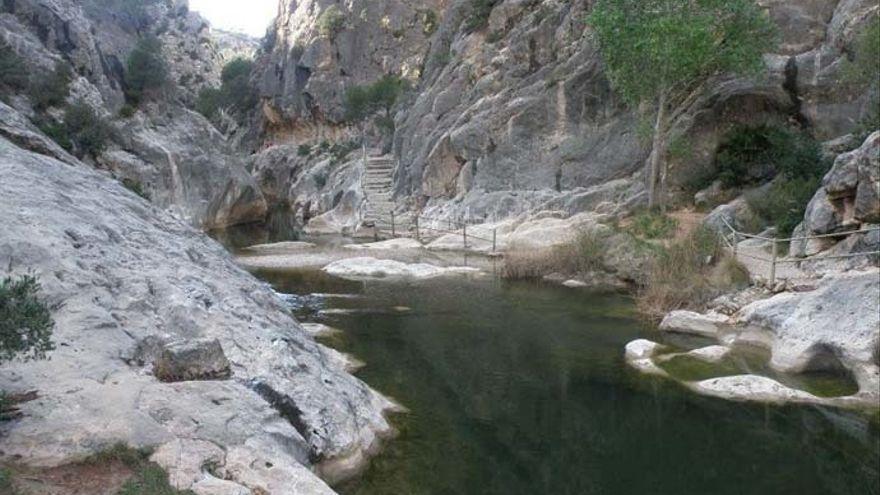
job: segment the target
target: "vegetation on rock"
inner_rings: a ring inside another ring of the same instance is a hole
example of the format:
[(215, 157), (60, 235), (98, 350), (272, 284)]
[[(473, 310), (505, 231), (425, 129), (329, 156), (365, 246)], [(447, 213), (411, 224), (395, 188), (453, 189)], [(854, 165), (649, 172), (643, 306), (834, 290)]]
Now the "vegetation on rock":
[(226, 64), (221, 72), (221, 88), (205, 88), (200, 91), (196, 104), (196, 110), (210, 120), (216, 122), (221, 113), (225, 113), (240, 116), (252, 109), (258, 104), (258, 97), (255, 89), (251, 84), (251, 78), (254, 68), (254, 61), (239, 57)]
[(391, 111), (401, 95), (408, 88), (408, 83), (397, 75), (387, 75), (372, 84), (350, 88), (346, 93), (345, 99), (346, 119), (351, 122), (361, 122), (380, 111), (381, 115), (377, 117), (375, 122), (378, 127), (389, 134), (393, 134), (394, 128), (394, 123)]
[(54, 322), (47, 306), (39, 297), (40, 285), (36, 277), (28, 275), (15, 278), (7, 276), (0, 283), (0, 364), (16, 358), (28, 360), (45, 358), (46, 352), (55, 349), (51, 339)]
[(26, 88), (28, 83), (28, 70), (20, 56), (2, 39), (0, 39), (0, 90), (10, 90), (14, 91)]
[(31, 81), (29, 93), (35, 109), (41, 111), (51, 107), (57, 107), (63, 105), (69, 93), (69, 89), (73, 76), (72, 70), (66, 63), (58, 62), (52, 72), (45, 76), (36, 78)]
[(470, 0), (470, 10), (465, 20), (464, 28), (467, 33), (478, 31), (487, 27), (490, 15), (495, 6), (501, 2), (498, 0)]
[(772, 47), (775, 39), (773, 24), (761, 7), (751, 0), (599, 0), (589, 18), (602, 52), (608, 75), (615, 89), (625, 101), (635, 106), (649, 106), (654, 110), (653, 144), (648, 166), (650, 207), (664, 206), (667, 143), (670, 126), (670, 110), (675, 103), (700, 87), (702, 83), (720, 73), (753, 73), (762, 70), (762, 55)]
[(331, 5), (320, 14), (317, 19), (317, 28), (319, 33), (323, 36), (332, 39), (345, 27), (345, 15), (336, 5)]
[(871, 89), (873, 95), (868, 105), (867, 111), (859, 124), (858, 135), (854, 141), (861, 142), (872, 132), (880, 128), (880, 17), (876, 17), (869, 22), (854, 42), (852, 58), (844, 65), (844, 82), (863, 86)]
[(162, 42), (154, 36), (147, 36), (140, 39), (136, 46), (127, 59), (125, 78), (125, 95), (132, 104), (137, 105), (145, 98), (153, 95), (166, 84), (168, 77), (168, 66), (162, 54)]
[(528, 279), (538, 279), (553, 274), (562, 274), (566, 276), (571, 276), (604, 270), (605, 266), (604, 257), (608, 234), (589, 231), (579, 232), (571, 242), (557, 247), (539, 251), (532, 250), (524, 251), (512, 251), (505, 254), (502, 277), (513, 280)]
[(79, 102), (65, 108), (63, 121), (59, 123), (49, 120), (45, 120), (41, 123), (40, 127), (43, 132), (61, 146), (81, 158), (87, 155), (96, 156), (103, 152), (113, 133), (112, 127), (108, 124), (87, 103)]
[(654, 211), (644, 211), (633, 216), (630, 224), (627, 229), (632, 235), (646, 239), (666, 239), (671, 237), (675, 232), (678, 226), (678, 222), (667, 215)]
[(749, 282), (748, 271), (734, 259), (726, 255), (716, 234), (704, 226), (695, 230), (686, 237), (658, 251), (652, 260), (642, 286), (637, 293), (637, 303), (641, 312), (652, 319), (660, 319), (669, 312), (678, 309), (700, 309), (706, 303), (720, 294), (734, 288), (747, 286)]

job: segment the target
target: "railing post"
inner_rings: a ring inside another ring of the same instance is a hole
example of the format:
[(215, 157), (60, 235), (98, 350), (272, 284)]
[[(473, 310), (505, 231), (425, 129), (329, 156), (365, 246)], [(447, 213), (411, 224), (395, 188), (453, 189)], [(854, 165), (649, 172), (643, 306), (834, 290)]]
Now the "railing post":
[(463, 223), (463, 241), (465, 250), (468, 246), (467, 237), (467, 224), (465, 223)]
[(420, 242), (420, 234), (419, 219), (419, 215), (416, 215), (415, 220), (415, 239)]
[(496, 252), (497, 242), (497, 228), (493, 228), (492, 248), (492, 252), (494, 253)]
[(393, 210), (391, 212), (391, 232), (392, 238), (396, 237), (395, 216), (395, 214)]
[(773, 290), (776, 284), (776, 269), (778, 253), (778, 243), (776, 239), (774, 239), (772, 245), (772, 256), (770, 278), (770, 289)]

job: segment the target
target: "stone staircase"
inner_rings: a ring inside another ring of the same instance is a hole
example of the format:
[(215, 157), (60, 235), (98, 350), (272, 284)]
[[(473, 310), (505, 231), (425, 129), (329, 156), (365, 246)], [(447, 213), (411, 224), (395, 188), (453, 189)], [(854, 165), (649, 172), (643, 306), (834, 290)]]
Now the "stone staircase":
[(393, 175), (396, 163), (392, 155), (378, 156), (368, 156), (362, 181), (362, 185), (366, 200), (365, 210), (363, 220), (365, 224), (371, 224), (375, 226), (378, 234), (384, 237), (395, 237), (410, 236), (413, 223), (413, 218), (411, 213), (394, 214), (394, 227), (392, 229), (392, 214), (395, 210), (395, 204), (393, 198)]

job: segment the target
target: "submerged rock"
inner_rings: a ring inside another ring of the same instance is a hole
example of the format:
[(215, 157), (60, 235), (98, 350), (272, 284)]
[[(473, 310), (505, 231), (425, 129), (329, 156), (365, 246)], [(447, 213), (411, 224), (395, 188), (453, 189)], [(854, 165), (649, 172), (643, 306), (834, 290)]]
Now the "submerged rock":
[(700, 394), (738, 401), (749, 401), (769, 403), (822, 403), (822, 399), (809, 393), (786, 386), (771, 378), (755, 375), (740, 375), (709, 379), (689, 385), (693, 390)]
[(660, 330), (665, 331), (690, 334), (709, 337), (717, 337), (724, 329), (729, 327), (728, 320), (726, 316), (718, 314), (702, 314), (689, 311), (673, 311), (664, 318), (659, 327)]

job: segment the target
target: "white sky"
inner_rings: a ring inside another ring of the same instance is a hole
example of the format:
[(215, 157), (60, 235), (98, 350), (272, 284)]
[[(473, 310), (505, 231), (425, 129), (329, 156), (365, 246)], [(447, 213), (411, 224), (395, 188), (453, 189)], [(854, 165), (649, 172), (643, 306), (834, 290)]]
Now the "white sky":
[(262, 37), (265, 33), (267, 28), (274, 18), (278, 7), (278, 0), (190, 0), (190, 7), (209, 20), (213, 27), (229, 31), (242, 32), (257, 37)]

